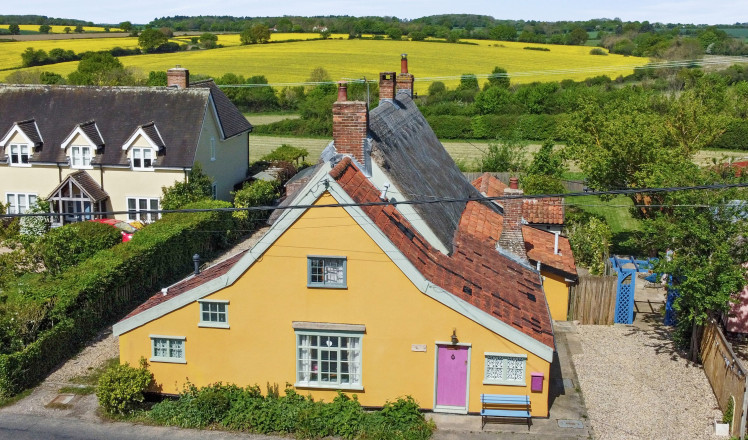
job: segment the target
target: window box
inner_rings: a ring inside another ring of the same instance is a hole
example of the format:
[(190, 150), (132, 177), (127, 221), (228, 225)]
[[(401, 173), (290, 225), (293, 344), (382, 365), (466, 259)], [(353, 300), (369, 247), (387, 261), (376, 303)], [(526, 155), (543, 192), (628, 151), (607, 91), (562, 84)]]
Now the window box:
[(198, 326), (200, 327), (229, 328), (228, 317), (228, 307), (229, 301), (223, 300), (199, 300), (200, 308), (200, 320)]
[(526, 386), (526, 364), (527, 356), (523, 354), (517, 354), (497, 353), (485, 352), (484, 384)]
[(172, 336), (150, 335), (152, 348), (152, 354), (150, 361), (154, 362), (177, 363), (186, 363), (185, 350), (185, 342), (186, 338), (181, 336)]
[(308, 270), (307, 287), (322, 288), (330, 288), (343, 289), (347, 288), (347, 261), (346, 257), (332, 256), (308, 256)]

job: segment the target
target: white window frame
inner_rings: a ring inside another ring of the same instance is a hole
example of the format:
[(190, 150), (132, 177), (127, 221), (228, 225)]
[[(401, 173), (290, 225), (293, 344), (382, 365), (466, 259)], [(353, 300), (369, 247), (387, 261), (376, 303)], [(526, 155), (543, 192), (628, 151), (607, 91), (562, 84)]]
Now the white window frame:
[[(228, 315), (229, 300), (198, 300), (200, 312), (198, 327), (224, 328), (230, 328)], [(214, 314), (219, 317), (219, 320), (204, 320), (206, 312), (209, 316)], [(220, 322), (220, 315), (224, 315), (224, 321)], [(211, 306), (216, 306), (217, 310), (210, 310)]]
[[(157, 155), (155, 149), (148, 147), (132, 147), (130, 152), (131, 158), (131, 168), (135, 171), (154, 171), (153, 164), (155, 160)], [(148, 166), (145, 165), (146, 160), (150, 160), (150, 165)], [(140, 161), (140, 165), (136, 165), (136, 159)], [(151, 156), (146, 159), (146, 155)]]
[[(126, 198), (126, 202), (128, 214), (128, 221), (132, 221), (151, 222), (161, 218), (160, 213), (145, 213), (141, 215), (142, 211), (154, 210), (153, 204), (154, 200), (156, 204), (155, 211), (160, 209), (160, 197), (151, 197), (129, 196)], [(140, 205), (142, 201), (146, 201), (146, 207), (144, 210)], [(135, 208), (131, 210), (130, 203), (133, 200), (135, 204)]]
[(81, 145), (72, 145), (70, 148), (70, 163), (72, 168), (81, 169), (93, 169), (91, 162), (93, 158), (93, 149), (91, 146)]
[[(37, 202), (39, 196), (35, 193), (22, 193), (6, 193), (5, 203), (9, 204), (7, 214), (22, 214), (28, 212)], [(21, 202), (21, 196), (24, 200), (23, 210), (21, 210), (22, 205)]]
[(217, 156), (217, 152), (216, 141), (215, 137), (211, 137), (210, 140), (210, 159), (211, 161), (215, 161)]
[[(149, 335), (151, 342), (151, 353), (150, 362), (177, 363), (186, 364), (186, 337), (182, 336)], [(156, 356), (155, 353), (157, 340), (163, 340), (167, 342), (167, 352), (172, 352), (172, 344), (177, 345), (181, 348), (181, 356)]]
[[(303, 388), (316, 388), (363, 391), (362, 371), (363, 332), (300, 330), (296, 329), (295, 333), (296, 349), (296, 379), (295, 386)], [(353, 348), (346, 349), (339, 346), (343, 343), (341, 338), (350, 338), (356, 341)], [(338, 337), (338, 346), (327, 345), (327, 337), (334, 345), (333, 339)], [(349, 365), (347, 374), (343, 372), (343, 367), (346, 361)], [(330, 360), (329, 353), (336, 353), (336, 360)], [(328, 360), (324, 359), (324, 352), (328, 352)], [(328, 362), (327, 372), (325, 372), (324, 362)], [(343, 382), (343, 378), (347, 375), (349, 382)], [(315, 336), (317, 345), (311, 345)], [(345, 352), (347, 361), (343, 359), (343, 352)], [(322, 380), (326, 373), (328, 380)], [(330, 368), (335, 364), (334, 371)]]
[[(30, 158), (32, 154), (32, 150), (30, 145), (25, 143), (15, 143), (11, 144), (7, 147), (8, 157), (8, 162), (10, 166), (25, 167), (31, 167)], [(19, 161), (14, 162), (14, 157)], [(24, 160), (24, 156), (25, 158), (25, 163)]]
[[(519, 386), (527, 386), (527, 355), (525, 354), (502, 353), (492, 352), (484, 352), (484, 380), (482, 384)], [(515, 360), (522, 360), (522, 379), (516, 380), (507, 379), (508, 366), (508, 362), (510, 359)], [(498, 360), (503, 364), (501, 368), (502, 374), (502, 378), (498, 379), (488, 377), (489, 369), (489, 358), (499, 358)]]
[[(307, 287), (312, 288), (320, 288), (343, 289), (347, 289), (347, 257), (342, 256), (307, 255)], [(312, 280), (320, 275), (326, 278), (325, 263), (328, 261), (335, 261), (342, 262), (342, 282), (318, 281)], [(312, 267), (315, 266), (315, 261), (323, 260), (322, 274), (313, 273), (313, 270), (319, 267)]]

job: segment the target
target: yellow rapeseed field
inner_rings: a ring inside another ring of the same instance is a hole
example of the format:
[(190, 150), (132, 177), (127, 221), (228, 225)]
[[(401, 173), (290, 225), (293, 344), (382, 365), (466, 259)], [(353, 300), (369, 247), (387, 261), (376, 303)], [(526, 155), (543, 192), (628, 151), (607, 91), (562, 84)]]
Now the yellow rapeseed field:
[[(48, 52), (52, 49), (57, 48), (68, 50), (73, 50), (76, 54), (88, 51), (95, 51), (108, 50), (115, 47), (130, 48), (138, 47), (138, 37), (124, 37), (120, 38), (102, 38), (80, 39), (48, 40), (23, 41), (5, 42), (0, 43), (0, 65), (4, 68), (22, 66), (21, 55), (29, 46), (37, 50), (44, 50)], [(54, 65), (46, 66), (44, 70), (55, 71)], [(75, 70), (74, 66), (70, 71)]]
[[(70, 26), (58, 25), (51, 25), (51, 33), (65, 33), (64, 30), (66, 27), (70, 27), (72, 33), (75, 28), (74, 24)], [(39, 32), (39, 25), (19, 25), (20, 31), (30, 31)], [(104, 27), (96, 26), (83, 26), (84, 32), (105, 32)], [(122, 32), (122, 30), (118, 28), (112, 27), (109, 32)], [(0, 29), (8, 29), (10, 25), (6, 24), (0, 24)]]
[[(632, 73), (634, 67), (646, 64), (649, 59), (616, 55), (601, 56), (589, 54), (590, 48), (581, 46), (565, 46), (476, 40), (473, 44), (454, 44), (406, 41), (329, 39), (328, 40), (227, 47), (220, 49), (122, 57), (125, 66), (134, 67), (144, 72), (165, 70), (179, 64), (194, 73), (218, 77), (229, 72), (246, 76), (263, 75), (272, 83), (292, 83), (305, 81), (314, 67), (325, 67), (333, 80), (363, 78), (376, 79), (380, 70), (399, 71), (401, 53), (408, 53), (410, 72), (416, 76), (416, 90), (423, 93), (434, 79), (442, 80), (449, 87), (454, 87), (459, 81), (459, 76), (464, 73), (489, 74), (494, 66), (501, 66), (509, 72), (513, 83), (526, 83), (534, 81), (559, 81), (565, 79), (581, 80), (589, 77), (605, 74), (613, 78)], [(76, 68), (77, 62), (45, 66), (44, 69), (66, 75)], [(550, 51), (523, 50), (528, 47), (546, 47)], [(38, 42), (28, 42), (23, 48), (30, 45), (36, 46)], [(61, 47), (59, 42), (52, 42), (52, 47)], [(0, 78), (7, 76), (8, 72), (0, 72)], [(106, 42), (110, 46), (125, 44)]]

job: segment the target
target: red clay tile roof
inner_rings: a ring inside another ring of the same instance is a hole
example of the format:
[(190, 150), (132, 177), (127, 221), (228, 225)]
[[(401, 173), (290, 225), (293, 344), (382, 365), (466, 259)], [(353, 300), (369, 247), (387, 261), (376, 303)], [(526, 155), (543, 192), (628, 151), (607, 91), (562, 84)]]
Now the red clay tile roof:
[[(563, 202), (561, 198), (546, 198), (542, 199), (525, 199), (523, 205), (523, 217), (528, 223), (541, 224), (556, 224), (560, 225), (564, 223), (564, 213)], [(491, 174), (485, 173), (472, 182), (472, 185), (482, 193), (489, 197), (498, 197), (502, 196), (507, 185)], [(501, 205), (500, 201), (496, 202)]]
[(207, 282), (217, 278), (227, 273), (233, 266), (247, 251), (243, 251), (231, 257), (201, 271), (198, 275), (192, 275), (184, 279), (169, 287), (165, 296), (161, 291), (154, 295), (122, 319), (123, 321), (131, 317), (139, 314), (159, 304), (167, 301)]
[[(525, 243), (525, 247), (528, 257), (534, 265), (539, 260), (542, 265), (550, 267), (552, 271), (560, 271), (566, 276), (577, 278), (577, 273), (574, 258), (567, 238), (559, 236), (559, 254), (554, 254), (554, 234), (531, 227), (524, 224), (522, 230)], [(467, 205), (460, 222), (459, 231), (494, 245), (501, 235), (503, 221), (503, 217), (479, 202), (470, 201)]]
[[(401, 214), (391, 205), (362, 206), (362, 209), (405, 256), (429, 281), (547, 346), (554, 347), (554, 338), (546, 299), (537, 274), (498, 253), (492, 241), (487, 241), (476, 235), (460, 229), (456, 230), (454, 251), (450, 257), (433, 248)], [(379, 192), (348, 158), (344, 158), (329, 173), (356, 203), (379, 202)]]

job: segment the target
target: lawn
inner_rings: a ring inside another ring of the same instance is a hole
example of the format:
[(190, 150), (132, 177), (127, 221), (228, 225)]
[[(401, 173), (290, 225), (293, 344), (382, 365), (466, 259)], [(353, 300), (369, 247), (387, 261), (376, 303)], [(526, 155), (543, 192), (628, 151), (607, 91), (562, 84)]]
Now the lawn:
[(567, 205), (577, 207), (592, 214), (604, 217), (614, 235), (627, 231), (640, 230), (640, 221), (633, 218), (630, 211), (633, 206), (632, 200), (626, 196), (618, 196), (608, 201), (603, 201), (597, 196), (577, 196), (575, 197), (567, 197), (565, 201)]
[[(451, 88), (458, 84), (460, 75), (467, 73), (489, 74), (495, 66), (501, 66), (509, 72), (514, 83), (527, 83), (535, 81), (559, 81), (563, 79), (581, 80), (588, 77), (604, 74), (614, 77), (632, 73), (634, 67), (646, 64), (649, 59), (616, 55), (594, 56), (589, 54), (589, 48), (582, 46), (532, 45), (547, 47), (549, 51), (524, 50), (525, 43), (501, 42), (482, 40), (469, 41), (475, 44), (455, 44), (410, 41), (330, 39), (272, 44), (227, 47), (219, 49), (123, 57), (121, 59), (126, 66), (135, 67), (146, 74), (150, 71), (163, 71), (176, 65), (184, 66), (194, 73), (218, 77), (229, 72), (246, 76), (263, 75), (272, 83), (290, 83), (306, 81), (312, 69), (324, 66), (333, 80), (362, 78), (375, 79), (382, 70), (399, 71), (401, 53), (408, 53), (410, 72), (416, 76), (416, 92), (424, 93), (433, 80), (442, 80)], [(42, 69), (66, 75), (76, 69), (77, 61), (46, 66)], [(8, 56), (12, 62), (11, 66), (20, 64), (20, 52), (29, 46), (43, 48), (36, 42), (1, 44), (22, 44), (13, 57), (6, 54), (8, 49), (3, 50), (2, 58)], [(125, 39), (104, 39), (99, 50), (118, 45), (125, 47)], [(71, 40), (66, 40), (64, 45), (61, 41), (51, 42), (51, 46), (79, 51)], [(93, 45), (97, 40), (86, 40), (85, 44)]]

